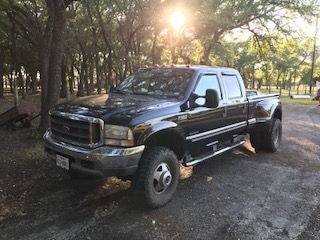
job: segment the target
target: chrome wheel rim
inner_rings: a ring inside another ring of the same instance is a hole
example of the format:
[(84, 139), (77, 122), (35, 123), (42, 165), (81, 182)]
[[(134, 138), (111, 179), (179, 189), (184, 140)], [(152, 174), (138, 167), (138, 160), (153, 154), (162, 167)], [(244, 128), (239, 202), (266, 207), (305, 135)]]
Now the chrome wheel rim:
[(160, 163), (155, 169), (154, 173), (153, 174), (153, 187), (155, 192), (157, 193), (161, 193), (165, 191), (170, 185), (172, 181), (172, 175), (170, 171), (170, 167), (165, 163)]

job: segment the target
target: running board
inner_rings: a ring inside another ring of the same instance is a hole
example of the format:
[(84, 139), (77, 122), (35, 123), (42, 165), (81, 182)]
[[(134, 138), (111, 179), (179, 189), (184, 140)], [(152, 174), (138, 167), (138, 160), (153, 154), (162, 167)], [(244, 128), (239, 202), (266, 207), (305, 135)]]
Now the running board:
[(244, 144), (245, 142), (246, 141), (242, 141), (234, 145), (227, 147), (215, 152), (212, 154), (206, 156), (199, 159), (194, 160), (190, 162), (188, 162), (187, 161), (186, 166), (192, 166), (199, 163), (204, 161), (215, 156), (223, 153), (239, 146)]

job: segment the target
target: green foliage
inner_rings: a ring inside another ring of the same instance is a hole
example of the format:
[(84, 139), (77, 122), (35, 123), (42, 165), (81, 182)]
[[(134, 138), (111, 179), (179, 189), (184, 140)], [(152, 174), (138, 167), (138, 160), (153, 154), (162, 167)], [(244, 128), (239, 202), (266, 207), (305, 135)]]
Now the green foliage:
[[(67, 9), (67, 25), (65, 41), (65, 59), (67, 78), (75, 82), (75, 86), (83, 84), (88, 88), (86, 94), (90, 94), (95, 88), (103, 88), (108, 89), (109, 84), (116, 84), (141, 66), (166, 63), (185, 63), (198, 64), (202, 63), (233, 67), (239, 69), (245, 80), (247, 86), (252, 87), (254, 81), (260, 85), (274, 85), (286, 87), (293, 84), (304, 84), (308, 82), (310, 59), (310, 53), (312, 49), (312, 39), (298, 39), (288, 35), (293, 31), (287, 25), (285, 19), (294, 15), (310, 17), (317, 8), (316, 0), (284, 0), (274, 1), (264, 0), (260, 1), (252, 0), (209, 0), (205, 1), (199, 0), (182, 1), (164, 0), (84, 0), (82, 1), (64, 1), (72, 2)], [(1, 0), (0, 5), (0, 47), (5, 54), (5, 67), (7, 72), (11, 69), (19, 69), (22, 65), (27, 73), (34, 69), (39, 70), (40, 63), (39, 52), (42, 37), (45, 30), (48, 17), (48, 10), (44, 1), (36, 0), (29, 1), (15, 0)], [(186, 18), (183, 28), (177, 32), (170, 24), (170, 14), (176, 9), (182, 10)], [(238, 42), (226, 37), (232, 30), (240, 28), (252, 33), (249, 39)], [(315, 72), (320, 74), (319, 69)]]

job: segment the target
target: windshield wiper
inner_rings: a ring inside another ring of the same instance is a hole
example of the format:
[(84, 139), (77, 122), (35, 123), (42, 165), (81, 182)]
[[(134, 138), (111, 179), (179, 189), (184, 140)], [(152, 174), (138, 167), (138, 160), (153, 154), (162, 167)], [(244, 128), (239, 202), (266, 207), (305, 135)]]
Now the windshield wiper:
[(115, 89), (111, 92), (113, 93), (117, 93), (127, 95), (129, 94), (129, 92), (122, 90), (118, 89)]
[(136, 92), (132, 92), (133, 95), (150, 95), (152, 94), (144, 93)]

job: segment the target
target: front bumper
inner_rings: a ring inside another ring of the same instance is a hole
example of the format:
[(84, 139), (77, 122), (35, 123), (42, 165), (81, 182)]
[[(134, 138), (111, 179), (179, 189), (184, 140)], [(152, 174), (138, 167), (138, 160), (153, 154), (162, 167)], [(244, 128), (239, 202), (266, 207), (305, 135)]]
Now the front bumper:
[(144, 150), (144, 145), (130, 148), (119, 148), (107, 146), (102, 146), (97, 148), (91, 149), (81, 147), (69, 144), (58, 140), (53, 137), (51, 131), (47, 130), (43, 137), (44, 141), (45, 149), (52, 161), (56, 159), (56, 154), (58, 154), (68, 158), (70, 163), (70, 169), (90, 175), (105, 177), (108, 176), (126, 176), (134, 174), (138, 168), (138, 164)]

